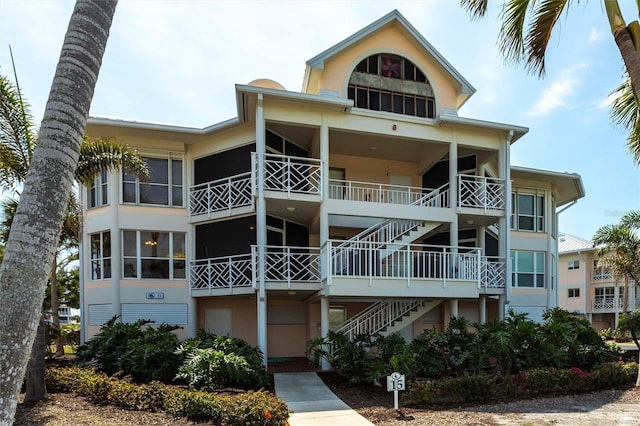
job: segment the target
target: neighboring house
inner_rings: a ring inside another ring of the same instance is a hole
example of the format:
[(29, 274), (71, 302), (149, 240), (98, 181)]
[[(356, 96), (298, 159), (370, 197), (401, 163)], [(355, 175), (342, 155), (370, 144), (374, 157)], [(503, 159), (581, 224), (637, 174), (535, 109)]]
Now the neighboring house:
[[(81, 310), (76, 308), (72, 308), (65, 306), (60, 306), (58, 309), (58, 316), (60, 325), (73, 324), (79, 324), (81, 314)], [(46, 322), (52, 323), (52, 317), (51, 312), (45, 312), (44, 316)]]
[[(569, 311), (584, 314), (592, 324), (595, 329), (617, 328), (619, 315), (623, 312), (623, 294), (625, 283), (623, 278), (615, 276), (610, 268), (602, 264), (596, 255), (598, 248), (594, 247), (592, 242), (566, 234), (560, 234), (558, 251), (560, 262), (558, 305)], [(628, 304), (628, 310), (633, 310), (640, 305), (640, 297), (632, 280), (629, 285)]]
[(580, 175), (510, 166), (510, 146), (529, 131), (525, 127), (460, 117), (457, 111), (476, 91), (399, 12), (394, 11), (308, 61), (301, 92), (288, 91), (274, 81), (263, 79), (235, 87), (238, 117), (202, 129), (106, 118), (90, 118), (86, 132), (93, 137), (113, 137), (138, 149), (152, 170), (151, 182), (140, 182), (128, 173), (103, 173), (85, 192), (81, 284), (84, 339), (92, 337), (113, 314), (128, 322), (142, 318), (184, 326), (179, 337), (193, 336), (200, 327), (217, 334), (239, 337), (261, 348), (268, 357), (304, 356), (307, 341), (337, 328), (350, 334), (398, 332), (408, 339), (432, 327), (443, 329), (453, 315), (483, 322), (503, 317), (510, 308), (539, 320), (544, 310), (557, 305), (557, 209), (585, 196)]

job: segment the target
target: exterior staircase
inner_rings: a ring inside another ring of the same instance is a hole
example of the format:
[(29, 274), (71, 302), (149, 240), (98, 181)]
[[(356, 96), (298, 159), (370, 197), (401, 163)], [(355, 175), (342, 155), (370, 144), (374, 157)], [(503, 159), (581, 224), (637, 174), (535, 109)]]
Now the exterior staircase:
[(369, 307), (333, 330), (334, 332), (346, 334), (351, 341), (357, 336), (362, 335), (374, 336), (381, 335), (385, 336), (398, 331), (410, 324), (414, 321), (440, 304), (443, 300), (417, 299), (388, 299), (380, 300), (374, 303)]

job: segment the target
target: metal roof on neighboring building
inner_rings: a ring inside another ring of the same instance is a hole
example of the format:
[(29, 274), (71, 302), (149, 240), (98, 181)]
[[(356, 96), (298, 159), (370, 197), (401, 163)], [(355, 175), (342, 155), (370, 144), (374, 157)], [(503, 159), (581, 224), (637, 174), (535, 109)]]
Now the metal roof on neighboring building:
[(559, 234), (558, 241), (558, 254), (567, 253), (581, 251), (590, 250), (594, 249), (592, 241), (585, 240), (568, 234)]

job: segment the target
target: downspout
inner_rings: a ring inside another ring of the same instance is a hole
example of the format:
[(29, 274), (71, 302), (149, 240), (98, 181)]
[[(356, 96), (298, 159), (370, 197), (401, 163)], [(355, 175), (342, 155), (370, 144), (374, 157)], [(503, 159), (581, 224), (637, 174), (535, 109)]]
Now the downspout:
[(82, 345), (86, 342), (85, 334), (87, 331), (87, 314), (88, 309), (84, 305), (84, 293), (85, 289), (84, 270), (83, 263), (86, 258), (83, 252), (84, 228), (83, 224), (86, 213), (83, 194), (86, 187), (80, 183), (78, 193), (78, 201), (80, 206), (81, 216), (78, 244), (79, 268), (79, 296), (80, 318), (80, 344)]
[(257, 167), (257, 185), (258, 193), (256, 209), (256, 239), (258, 251), (258, 257), (257, 261), (258, 277), (257, 318), (257, 341), (259, 349), (262, 351), (264, 369), (268, 368), (267, 327), (267, 307), (265, 283), (265, 266), (266, 258), (265, 254), (267, 237), (266, 224), (266, 207), (264, 195), (264, 176), (265, 140), (265, 128), (263, 104), (263, 97), (262, 93), (258, 93), (257, 97), (256, 116), (256, 137)]
[[(512, 213), (511, 196), (512, 189), (510, 173), (510, 146), (514, 135), (514, 131), (510, 130), (505, 141), (504, 157), (505, 179), (505, 206), (504, 227), (505, 236), (504, 243), (505, 269), (506, 273), (505, 288), (505, 310), (507, 305), (510, 305), (512, 284), (511, 280), (512, 274), (511, 268), (510, 245), (511, 230), (509, 221)], [(501, 314), (505, 317), (505, 311)]]

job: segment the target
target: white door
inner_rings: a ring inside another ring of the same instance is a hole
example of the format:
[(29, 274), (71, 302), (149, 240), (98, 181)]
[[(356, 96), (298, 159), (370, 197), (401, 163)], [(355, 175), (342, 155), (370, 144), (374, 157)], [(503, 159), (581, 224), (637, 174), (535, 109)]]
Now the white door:
[(231, 309), (206, 309), (205, 314), (205, 330), (210, 333), (221, 336), (231, 336)]

